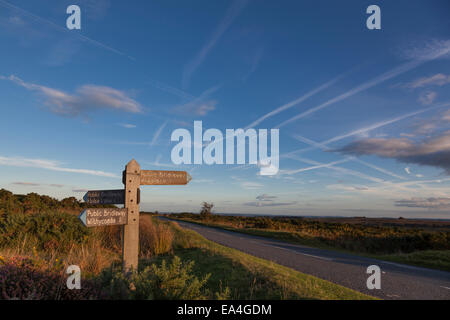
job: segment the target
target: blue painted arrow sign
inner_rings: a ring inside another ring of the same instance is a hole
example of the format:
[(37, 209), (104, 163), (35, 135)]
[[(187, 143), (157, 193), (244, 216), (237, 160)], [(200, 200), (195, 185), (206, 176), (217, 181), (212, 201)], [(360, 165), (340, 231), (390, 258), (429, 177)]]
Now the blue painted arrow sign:
[(104, 190), (88, 191), (83, 198), (84, 201), (90, 204), (124, 204), (125, 202), (125, 193), (124, 189), (121, 189), (117, 190)]

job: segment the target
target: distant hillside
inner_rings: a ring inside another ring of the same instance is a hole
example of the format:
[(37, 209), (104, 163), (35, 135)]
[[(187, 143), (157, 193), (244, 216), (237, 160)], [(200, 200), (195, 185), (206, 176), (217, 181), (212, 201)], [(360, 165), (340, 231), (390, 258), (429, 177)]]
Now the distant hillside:
[(26, 195), (16, 194), (4, 189), (0, 189), (0, 215), (7, 214), (23, 213), (28, 214), (34, 213), (55, 212), (79, 213), (84, 209), (88, 207), (114, 207), (110, 205), (89, 205), (76, 199), (75, 197), (71, 197), (60, 200), (44, 195), (40, 195), (36, 193), (30, 193)]

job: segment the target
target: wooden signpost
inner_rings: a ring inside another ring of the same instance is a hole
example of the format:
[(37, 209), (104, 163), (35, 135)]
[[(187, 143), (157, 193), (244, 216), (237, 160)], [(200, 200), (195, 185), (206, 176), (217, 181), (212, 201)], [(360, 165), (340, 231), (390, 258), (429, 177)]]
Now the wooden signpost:
[(79, 217), (83, 224), (87, 227), (95, 227), (111, 225), (123, 225), (123, 270), (126, 273), (132, 270), (137, 270), (138, 264), (139, 240), (139, 219), (140, 185), (186, 185), (192, 178), (186, 171), (171, 171), (141, 170), (139, 164), (133, 159), (127, 164), (123, 173), (123, 177), (124, 189), (116, 190), (108, 190), (88, 191), (83, 199), (90, 204), (123, 204), (125, 208), (99, 208), (87, 209), (82, 212)]

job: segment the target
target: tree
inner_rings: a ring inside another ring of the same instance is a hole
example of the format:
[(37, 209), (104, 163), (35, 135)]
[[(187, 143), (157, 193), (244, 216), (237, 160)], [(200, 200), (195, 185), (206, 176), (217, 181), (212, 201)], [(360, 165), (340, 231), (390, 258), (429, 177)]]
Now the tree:
[(212, 203), (203, 202), (202, 204), (202, 208), (200, 212), (201, 219), (202, 218), (207, 218), (211, 216), (212, 214), (212, 210), (214, 206), (214, 204)]

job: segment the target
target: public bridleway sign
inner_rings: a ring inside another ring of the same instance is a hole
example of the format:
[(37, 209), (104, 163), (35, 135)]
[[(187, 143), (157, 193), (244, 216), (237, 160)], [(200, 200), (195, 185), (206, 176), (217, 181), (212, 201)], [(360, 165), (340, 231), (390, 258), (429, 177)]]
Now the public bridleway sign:
[(137, 270), (138, 264), (139, 232), (139, 217), (140, 185), (187, 185), (192, 178), (186, 171), (174, 171), (140, 170), (139, 164), (133, 159), (127, 164), (123, 173), (123, 179), (124, 189), (114, 190), (104, 190), (88, 191), (84, 197), (85, 203), (98, 205), (101, 204), (118, 204), (124, 205), (124, 208), (92, 208), (84, 210), (79, 217), (83, 224), (87, 227), (96, 227), (114, 225), (123, 225), (123, 269), (125, 273), (131, 270)]
[(186, 185), (192, 178), (187, 172), (183, 171), (168, 171), (146, 170), (142, 170), (141, 173), (140, 184), (143, 185)]
[(83, 198), (84, 201), (90, 204), (124, 204), (125, 202), (125, 193), (124, 189), (121, 189), (117, 190), (106, 190), (92, 191), (88, 191), (84, 197)]
[(127, 223), (127, 208), (90, 208), (85, 210), (81, 213), (79, 217), (80, 219), (86, 227), (97, 227), (111, 225), (123, 225)]

